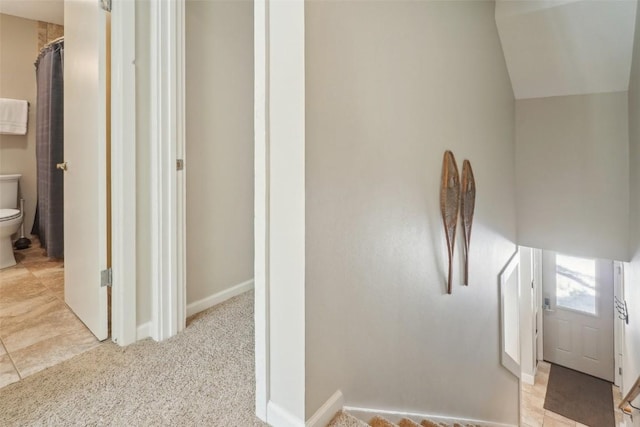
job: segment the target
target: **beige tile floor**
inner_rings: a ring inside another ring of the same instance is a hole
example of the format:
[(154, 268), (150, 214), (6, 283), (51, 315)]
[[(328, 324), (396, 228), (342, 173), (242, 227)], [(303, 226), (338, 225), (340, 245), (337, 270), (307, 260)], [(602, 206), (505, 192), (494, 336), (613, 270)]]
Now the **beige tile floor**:
[[(550, 411), (543, 408), (550, 368), (550, 364), (546, 362), (539, 362), (534, 385), (522, 383), (521, 393), (521, 426), (526, 427), (582, 427), (585, 425)], [(623, 420), (623, 414), (616, 408), (622, 398), (619, 388), (612, 385), (612, 390), (614, 402), (616, 426), (620, 426)]]
[(64, 261), (48, 258), (36, 239), (31, 248), (16, 252), (17, 266), (0, 270), (0, 387), (3, 387), (70, 358), (100, 344), (84, 325), (73, 313), (64, 302)]

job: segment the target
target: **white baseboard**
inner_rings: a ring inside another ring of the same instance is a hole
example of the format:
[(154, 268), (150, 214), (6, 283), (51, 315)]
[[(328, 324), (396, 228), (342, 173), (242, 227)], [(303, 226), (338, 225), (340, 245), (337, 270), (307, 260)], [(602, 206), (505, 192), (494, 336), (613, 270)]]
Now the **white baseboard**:
[(267, 422), (270, 426), (277, 427), (305, 427), (305, 423), (301, 420), (291, 414), (273, 402), (273, 401), (269, 401), (267, 405)]
[(136, 340), (138, 341), (146, 338), (151, 337), (151, 330), (152, 322), (147, 322), (137, 326)]
[[(223, 302), (233, 297), (253, 289), (254, 285), (254, 280), (252, 279), (215, 294), (187, 305), (187, 317), (205, 310)], [(137, 326), (136, 340), (138, 341), (152, 336), (152, 322), (147, 322)]]
[(225, 301), (231, 298), (253, 289), (255, 280), (251, 279), (239, 284), (207, 297), (194, 302), (187, 305), (187, 310), (186, 315), (188, 317), (212, 307)]
[(521, 381), (525, 383), (530, 385), (534, 385), (535, 383), (535, 374), (533, 375), (525, 373), (521, 373)]
[(326, 427), (336, 414), (343, 408), (344, 400), (342, 392), (338, 390), (326, 401), (306, 423), (306, 427)]
[(398, 411), (376, 409), (344, 406), (344, 410), (348, 412), (352, 415), (367, 423), (376, 415), (383, 417), (392, 422), (398, 422), (403, 418), (407, 418), (419, 423), (424, 419), (426, 419), (437, 422), (443, 422), (449, 424), (459, 423), (464, 425), (469, 424), (480, 425), (488, 427), (515, 427), (516, 425), (506, 424), (488, 421), (471, 419), (450, 417), (441, 415), (435, 415), (423, 413), (402, 412)]

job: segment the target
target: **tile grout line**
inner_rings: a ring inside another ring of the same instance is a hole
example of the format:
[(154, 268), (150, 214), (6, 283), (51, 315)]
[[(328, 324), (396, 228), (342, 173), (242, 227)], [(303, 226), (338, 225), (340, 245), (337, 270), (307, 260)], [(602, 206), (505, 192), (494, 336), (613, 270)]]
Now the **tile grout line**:
[[(567, 418), (550, 410), (544, 409), (544, 399), (541, 407), (534, 405), (535, 409), (540, 409), (543, 415), (542, 423), (536, 423), (543, 427), (546, 425), (545, 423), (547, 416), (554, 419), (554, 425), (560, 422), (578, 427), (584, 426), (576, 421)], [(540, 381), (539, 383), (544, 386), (544, 393), (546, 396), (546, 392), (548, 384), (548, 378), (549, 372), (538, 369), (533, 387)], [(520, 408), (521, 416), (520, 422), (526, 426), (533, 427), (529, 424), (524, 422), (525, 414), (531, 411), (525, 406), (532, 406), (524, 404), (524, 398)], [(611, 389), (614, 405), (615, 427), (619, 426), (618, 422), (616, 400), (616, 394), (615, 389), (616, 387), (613, 383)], [(537, 396), (525, 388), (529, 385), (521, 384), (521, 393), (528, 396), (535, 397)], [(543, 376), (547, 377), (546, 382), (539, 379)], [(549, 363), (540, 361), (542, 363)]]
[[(45, 287), (48, 291), (52, 293), (57, 300), (65, 304), (66, 306), (66, 302), (64, 300), (64, 292), (63, 294), (63, 298), (59, 297), (58, 293), (49, 286), (45, 284), (39, 276), (34, 275), (38, 280), (41, 285)], [(27, 268), (31, 273), (31, 271), (27, 266)]]
[[(64, 295), (62, 300), (55, 291), (49, 286), (44, 283), (41, 277), (37, 275), (32, 271), (32, 267), (30, 267), (30, 263), (21, 262), (23, 267), (36, 279), (38, 283), (44, 287), (47, 291), (51, 292), (56, 299), (61, 302), (69, 309), (70, 309), (64, 300)], [(45, 254), (42, 258), (46, 258), (47, 262), (52, 262), (61, 263), (60, 267), (64, 270), (64, 260), (58, 261), (52, 261), (54, 258), (47, 257), (45, 252)]]
[[(64, 291), (61, 299), (57, 292), (49, 286), (43, 282), (41, 277), (34, 274), (29, 267), (25, 265), (25, 267), (38, 281), (41, 285), (45, 287), (48, 291), (52, 293), (56, 299), (62, 303), (66, 308), (68, 310), (82, 323), (83, 327), (87, 328), (82, 321), (73, 310), (69, 307), (64, 298)], [(58, 261), (62, 264), (59, 267), (63, 269), (64, 273), (64, 261)], [(49, 260), (54, 260), (54, 258), (46, 258)], [(58, 262), (57, 260), (53, 262)], [(110, 323), (109, 326), (110, 328)], [(110, 333), (109, 336), (110, 338)]]
[[(14, 370), (18, 376), (19, 380), (15, 382), (21, 382), (24, 378), (17, 367), (15, 360), (4, 341), (4, 340), (0, 335), (0, 343), (3, 347), (12, 365)], [(23, 263), (21, 267), (25, 269), (28, 273), (33, 278), (39, 281), (39, 278), (33, 274), (29, 268), (28, 269)], [(19, 262), (17, 265), (21, 264)]]
[(3, 347), (5, 349), (6, 353), (9, 358), (14, 369), (19, 378), (18, 382), (24, 379), (19, 370), (18, 369), (13, 357), (4, 342), (1, 336), (0, 338), (0, 343)]
[[(65, 312), (71, 313), (83, 330), (87, 332), (95, 342), (87, 348), (84, 343), (82, 345), (74, 344), (74, 346), (69, 348), (73, 354), (69, 357), (73, 357), (91, 349), (100, 344), (73, 311), (59, 295), (60, 292), (52, 287), (53, 283), (57, 288), (60, 282), (56, 278), (61, 269), (64, 273), (64, 260), (47, 257), (45, 251), (30, 251), (32, 252), (22, 254), (25, 256), (18, 262), (18, 267), (24, 270), (25, 274), (25, 280), (31, 281), (44, 289), (46, 292), (54, 298), (50, 301), (55, 301), (63, 306)], [(19, 370), (16, 362), (18, 354), (9, 352), (2, 338), (0, 336), (0, 342), (3, 346), (11, 363), (12, 367), (19, 379), (13, 383), (20, 382), (38, 371), (26, 374), (26, 375)], [(69, 358), (65, 358), (55, 363), (56, 364), (68, 359)], [(64, 275), (61, 283), (64, 290)], [(69, 336), (74, 334), (70, 332), (65, 334)], [(34, 244), (39, 245), (37, 239)], [(27, 372), (31, 367), (27, 367)]]

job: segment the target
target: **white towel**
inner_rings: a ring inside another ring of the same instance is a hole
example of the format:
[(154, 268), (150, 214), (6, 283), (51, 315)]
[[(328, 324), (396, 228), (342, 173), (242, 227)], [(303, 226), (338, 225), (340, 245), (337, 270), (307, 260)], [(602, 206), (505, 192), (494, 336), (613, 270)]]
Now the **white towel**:
[(27, 133), (28, 103), (26, 100), (19, 100), (3, 98), (0, 98), (0, 134), (7, 134), (24, 135)]

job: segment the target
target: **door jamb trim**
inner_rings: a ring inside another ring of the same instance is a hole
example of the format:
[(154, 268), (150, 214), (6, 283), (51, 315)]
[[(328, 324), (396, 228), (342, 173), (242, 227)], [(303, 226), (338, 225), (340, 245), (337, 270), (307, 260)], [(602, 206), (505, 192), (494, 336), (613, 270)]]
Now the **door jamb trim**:
[[(151, 100), (151, 231), (152, 237), (151, 272), (152, 300), (151, 336), (156, 340), (163, 340), (176, 334), (186, 326), (186, 224), (185, 175), (188, 161), (182, 173), (176, 173), (176, 159), (186, 157), (185, 140), (185, 0), (177, 0), (170, 2), (151, 2), (150, 74)], [(266, 419), (266, 409), (269, 398), (269, 352), (268, 243), (268, 162), (268, 151), (266, 135), (259, 136), (258, 121), (266, 133), (266, 93), (268, 81), (267, 21), (268, 17), (268, 0), (254, 0), (254, 31), (261, 30), (253, 36), (262, 48), (262, 59), (255, 64), (256, 70), (260, 67), (260, 77), (255, 79), (256, 89), (262, 84), (261, 99), (256, 101), (256, 156), (262, 152), (262, 160), (256, 159), (256, 189), (260, 186), (261, 201), (256, 201), (255, 237), (256, 245), (263, 249), (255, 258), (256, 362), (256, 411), (259, 418)]]
[(184, 140), (184, 0), (150, 2), (150, 60), (151, 110), (150, 114), (151, 152), (150, 158), (151, 168), (151, 284), (152, 338), (161, 341), (175, 335), (185, 327), (186, 313), (184, 254), (184, 195), (182, 190), (184, 170), (178, 173), (176, 166), (177, 155), (182, 152)]

